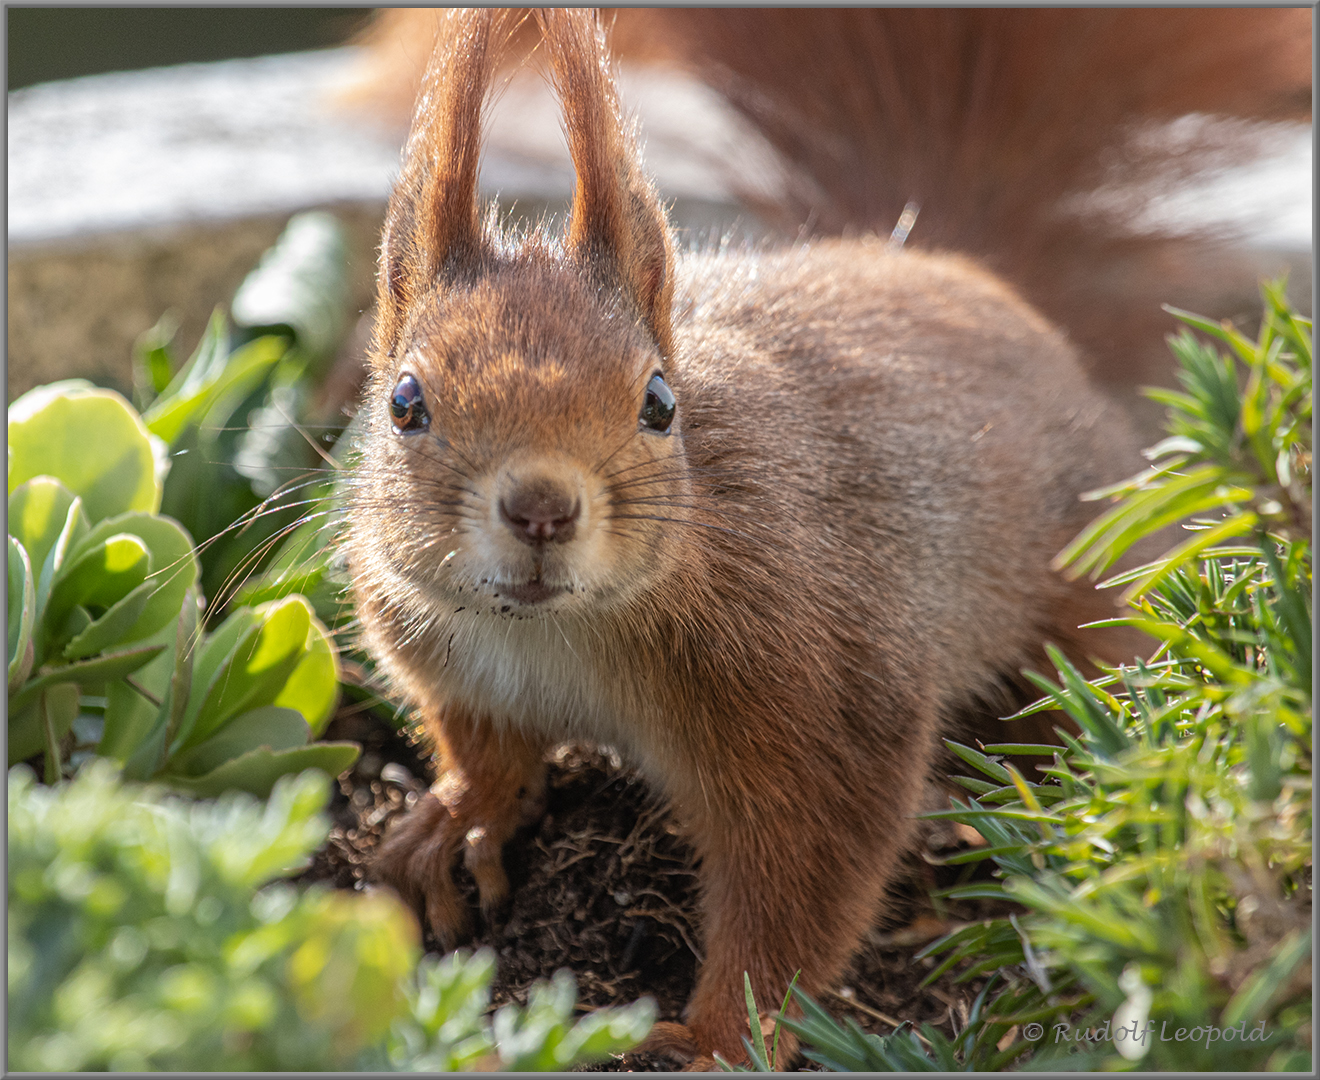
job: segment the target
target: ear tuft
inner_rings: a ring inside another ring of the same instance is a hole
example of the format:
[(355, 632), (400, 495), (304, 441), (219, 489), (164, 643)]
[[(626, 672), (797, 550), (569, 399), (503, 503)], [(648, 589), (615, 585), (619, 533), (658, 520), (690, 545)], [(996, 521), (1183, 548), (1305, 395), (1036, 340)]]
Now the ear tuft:
[(400, 177), (391, 196), (383, 233), (378, 281), (377, 348), (383, 355), (393, 353), (409, 310), (429, 293), (444, 269), (480, 261), (489, 245), (479, 214), (477, 195), (482, 113), (489, 86), (513, 25), (509, 11), (497, 9), (451, 9), (437, 21), (435, 48), (419, 93)]
[(671, 233), (659, 197), (642, 170), (633, 132), (624, 127), (605, 41), (594, 11), (586, 9), (538, 9), (536, 14), (550, 66), (552, 84), (562, 104), (569, 147), (577, 176), (567, 238), (570, 249), (604, 280), (619, 286), (636, 308), (664, 356), (672, 350), (671, 309), (673, 286)]

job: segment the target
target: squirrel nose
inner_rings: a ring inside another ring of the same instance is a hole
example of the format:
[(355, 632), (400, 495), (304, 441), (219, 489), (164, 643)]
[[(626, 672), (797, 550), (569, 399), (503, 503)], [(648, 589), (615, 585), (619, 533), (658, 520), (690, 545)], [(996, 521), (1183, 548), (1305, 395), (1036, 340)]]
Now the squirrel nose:
[(553, 481), (538, 480), (523, 483), (500, 498), (499, 507), (501, 518), (519, 540), (525, 543), (536, 545), (550, 542), (563, 543), (572, 539), (580, 512), (580, 500)]

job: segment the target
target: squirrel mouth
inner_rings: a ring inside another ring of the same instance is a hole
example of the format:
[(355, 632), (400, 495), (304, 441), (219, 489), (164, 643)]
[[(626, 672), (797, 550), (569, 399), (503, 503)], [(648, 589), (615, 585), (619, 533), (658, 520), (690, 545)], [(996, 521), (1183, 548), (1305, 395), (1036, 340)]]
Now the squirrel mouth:
[(535, 579), (526, 583), (514, 585), (503, 585), (500, 590), (503, 596), (510, 597), (522, 603), (532, 605), (540, 603), (560, 593), (562, 589), (558, 587), (549, 585), (539, 579)]

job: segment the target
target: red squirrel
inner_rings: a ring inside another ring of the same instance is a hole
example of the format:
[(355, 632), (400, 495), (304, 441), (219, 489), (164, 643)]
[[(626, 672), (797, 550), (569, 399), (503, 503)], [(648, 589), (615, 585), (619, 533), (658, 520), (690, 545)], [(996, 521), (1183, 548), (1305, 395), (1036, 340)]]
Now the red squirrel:
[(477, 200), (482, 107), (516, 22), (506, 11), (449, 11), (421, 92), (381, 242), (378, 307), (345, 542), (364, 642), (397, 693), (415, 707), (436, 750), (437, 784), (384, 838), (374, 872), (420, 910), (444, 948), (461, 943), (472, 919), (451, 875), (460, 858), (476, 877), (482, 910), (492, 913), (508, 895), (502, 845), (544, 808), (547, 752), (568, 739), (612, 746), (665, 797), (699, 857), (705, 954), (680, 1040), (707, 1065), (715, 1052), (737, 1061), (747, 1027), (743, 972), (760, 1001), (777, 1000), (794, 976), (813, 995), (832, 987), (872, 922), (909, 836), (925, 778), (953, 719), (981, 711), (1024, 666), (1043, 667), (1047, 639), (1079, 658), (1125, 659), (1131, 642), (1077, 626), (1109, 611), (1109, 599), (1050, 571), (1050, 560), (1090, 516), (1078, 494), (1136, 469), (1132, 436), (1091, 385), (1068, 338), (1002, 281), (965, 257), (896, 249), (880, 239), (822, 240), (771, 250), (679, 252), (620, 110), (600, 22), (586, 9), (536, 11), (545, 56), (578, 178), (566, 227), (509, 231)]

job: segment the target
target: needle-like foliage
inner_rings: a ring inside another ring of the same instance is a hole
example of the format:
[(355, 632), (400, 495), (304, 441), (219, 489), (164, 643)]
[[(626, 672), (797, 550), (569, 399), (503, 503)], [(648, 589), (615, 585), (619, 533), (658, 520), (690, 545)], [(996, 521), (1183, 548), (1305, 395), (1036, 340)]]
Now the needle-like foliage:
[(941, 815), (978, 827), (989, 845), (959, 858), (993, 858), (997, 880), (957, 892), (1004, 895), (1027, 906), (1027, 915), (962, 929), (926, 950), (945, 957), (936, 973), (968, 960), (967, 974), (999, 969), (1027, 988), (1026, 1010), (989, 1010), (1020, 1025), (1039, 1023), (1035, 1060), (1080, 1052), (1091, 1067), (1210, 1069), (1311, 1069), (1311, 583), (1312, 346), (1309, 321), (1288, 310), (1281, 285), (1264, 286), (1265, 311), (1257, 339), (1182, 312), (1174, 313), (1229, 352), (1186, 332), (1171, 340), (1184, 390), (1150, 392), (1169, 407), (1168, 438), (1148, 452), (1153, 469), (1103, 493), (1115, 503), (1060, 556), (1061, 565), (1098, 575), (1138, 541), (1177, 521), (1188, 535), (1159, 559), (1104, 583), (1126, 587), (1127, 621), (1160, 643), (1150, 659), (1088, 681), (1059, 653), (1052, 652), (1057, 679), (1031, 676), (1047, 697), (1028, 712), (1059, 708), (1080, 730), (1034, 783), (1008, 759), (1033, 747), (954, 747), (985, 779), (963, 779), (972, 795)]

